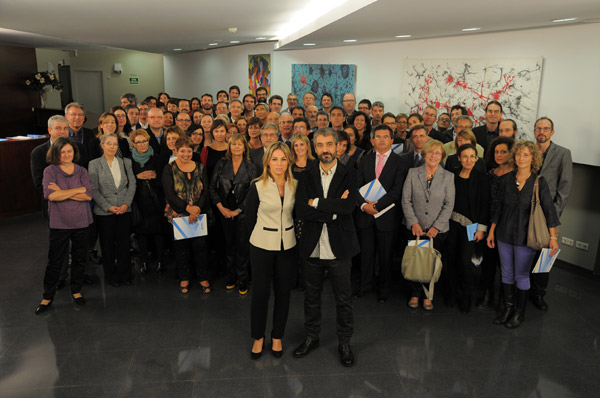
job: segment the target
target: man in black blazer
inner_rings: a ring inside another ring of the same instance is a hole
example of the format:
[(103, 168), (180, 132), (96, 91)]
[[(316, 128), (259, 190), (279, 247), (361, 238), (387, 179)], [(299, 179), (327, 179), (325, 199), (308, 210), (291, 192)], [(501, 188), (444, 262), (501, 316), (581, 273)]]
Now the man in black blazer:
[(486, 124), (472, 129), (475, 135), (477, 143), (483, 147), (484, 151), (484, 155), (493, 139), (498, 137), (499, 133), (498, 129), (500, 120), (503, 115), (502, 105), (497, 101), (490, 101), (485, 108), (485, 114)]
[(77, 142), (83, 144), (84, 147), (88, 147), (95, 137), (93, 130), (83, 127), (85, 120), (85, 110), (83, 106), (76, 102), (70, 102), (65, 108), (65, 117), (68, 122), (68, 137)]
[(261, 128), (260, 133), (260, 137), (263, 147), (251, 150), (249, 155), (252, 163), (257, 167), (258, 175), (262, 175), (263, 171), (263, 158), (265, 151), (272, 143), (277, 141), (279, 136), (278, 133), (278, 128), (276, 124), (272, 123), (265, 123)]
[(321, 296), (324, 272), (327, 271), (336, 299), (338, 347), (341, 362), (345, 366), (353, 366), (354, 357), (349, 343), (353, 333), (353, 321), (350, 274), (351, 270), (351, 258), (358, 253), (358, 241), (352, 216), (358, 192), (356, 170), (343, 166), (336, 158), (337, 134), (332, 128), (321, 128), (314, 133), (315, 152), (320, 161), (318, 167), (310, 168), (301, 174), (297, 189), (295, 206), (298, 217), (303, 220), (302, 234), (300, 239), (299, 250), (303, 263), (303, 272), (306, 290), (304, 307), (306, 338), (294, 352), (295, 358), (302, 358), (319, 345), (319, 334), (321, 327)]
[[(375, 179), (379, 180), (386, 193), (378, 201), (370, 201), (358, 195), (357, 203), (360, 209), (357, 213), (356, 222), (360, 238), (361, 256), (361, 275), (360, 288), (356, 295), (361, 296), (373, 288), (374, 263), (376, 248), (379, 255), (379, 274), (377, 283), (378, 301), (382, 303), (388, 299), (392, 265), (393, 250), (398, 222), (398, 213), (401, 208), (400, 202), (404, 180), (403, 171), (400, 167), (400, 156), (391, 151), (393, 132), (391, 128), (385, 125), (377, 125), (371, 133), (374, 150), (363, 156), (358, 168), (358, 187), (368, 184)], [(386, 210), (389, 206), (393, 206), (382, 215), (378, 216), (379, 212)]]

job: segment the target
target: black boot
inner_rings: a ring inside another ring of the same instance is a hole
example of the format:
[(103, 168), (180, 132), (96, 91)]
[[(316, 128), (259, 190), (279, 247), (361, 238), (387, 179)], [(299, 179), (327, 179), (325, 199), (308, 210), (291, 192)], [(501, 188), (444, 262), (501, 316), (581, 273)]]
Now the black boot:
[(165, 268), (162, 262), (159, 261), (157, 264), (157, 266), (156, 270), (157, 274), (163, 274), (165, 272)]
[(140, 273), (142, 274), (146, 274), (148, 271), (148, 267), (146, 262), (142, 262), (142, 264), (140, 266)]
[(492, 303), (493, 305), (493, 291), (488, 289), (487, 288), (484, 292), (483, 296), (480, 298), (476, 304), (477, 309), (478, 308), (488, 308)]
[(528, 290), (523, 290), (517, 289), (517, 298), (516, 296), (517, 302), (516, 309), (513, 315), (509, 321), (504, 325), (508, 328), (515, 328), (519, 327), (524, 320), (524, 315), (528, 297)]
[(494, 319), (493, 323), (500, 325), (506, 324), (512, 316), (514, 311), (515, 305), (514, 289), (514, 285), (504, 284), (503, 282), (502, 286), (502, 290), (504, 301), (504, 310)]

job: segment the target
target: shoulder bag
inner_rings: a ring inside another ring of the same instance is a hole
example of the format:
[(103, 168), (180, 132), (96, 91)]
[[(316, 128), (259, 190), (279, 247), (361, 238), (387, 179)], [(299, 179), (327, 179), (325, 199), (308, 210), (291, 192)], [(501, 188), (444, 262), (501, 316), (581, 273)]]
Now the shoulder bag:
[(535, 181), (531, 202), (531, 208), (528, 227), (527, 242), (527, 247), (528, 247), (534, 250), (539, 250), (549, 247), (550, 235), (545, 216), (539, 200), (539, 175)]
[(432, 300), (434, 293), (434, 285), (439, 279), (442, 267), (441, 253), (434, 248), (432, 239), (429, 240), (429, 246), (419, 246), (419, 239), (416, 239), (416, 246), (407, 246), (402, 260), (402, 274), (405, 279), (416, 282), (421, 282), (422, 284), (429, 283), (429, 290), (423, 285), (424, 291), (428, 299)]

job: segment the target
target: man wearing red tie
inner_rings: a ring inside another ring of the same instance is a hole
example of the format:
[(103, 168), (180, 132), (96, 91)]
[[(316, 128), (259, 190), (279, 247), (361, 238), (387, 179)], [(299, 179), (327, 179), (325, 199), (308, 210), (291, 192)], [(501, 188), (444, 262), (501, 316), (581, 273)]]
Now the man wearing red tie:
[(379, 272), (377, 282), (377, 299), (381, 304), (389, 298), (389, 287), (391, 275), (392, 256), (399, 216), (401, 209), (400, 201), (402, 193), (404, 178), (400, 164), (400, 156), (392, 151), (393, 135), (391, 128), (386, 125), (380, 125), (375, 127), (371, 134), (371, 141), (374, 150), (363, 157), (360, 163), (358, 171), (358, 182), (359, 188), (375, 179), (379, 180), (386, 193), (377, 200), (371, 201), (359, 195), (357, 202), (361, 210), (357, 212), (356, 225), (358, 229), (361, 249), (361, 269), (360, 288), (356, 289), (355, 295), (360, 297), (374, 287), (374, 273), (375, 249), (379, 256)]

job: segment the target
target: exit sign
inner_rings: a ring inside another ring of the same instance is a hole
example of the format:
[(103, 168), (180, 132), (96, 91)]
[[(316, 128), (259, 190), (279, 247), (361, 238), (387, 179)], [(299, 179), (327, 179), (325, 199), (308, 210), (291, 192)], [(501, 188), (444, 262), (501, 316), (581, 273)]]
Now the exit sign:
[(130, 74), (129, 77), (129, 84), (132, 85), (139, 85), (139, 76), (138, 78), (137, 74)]

